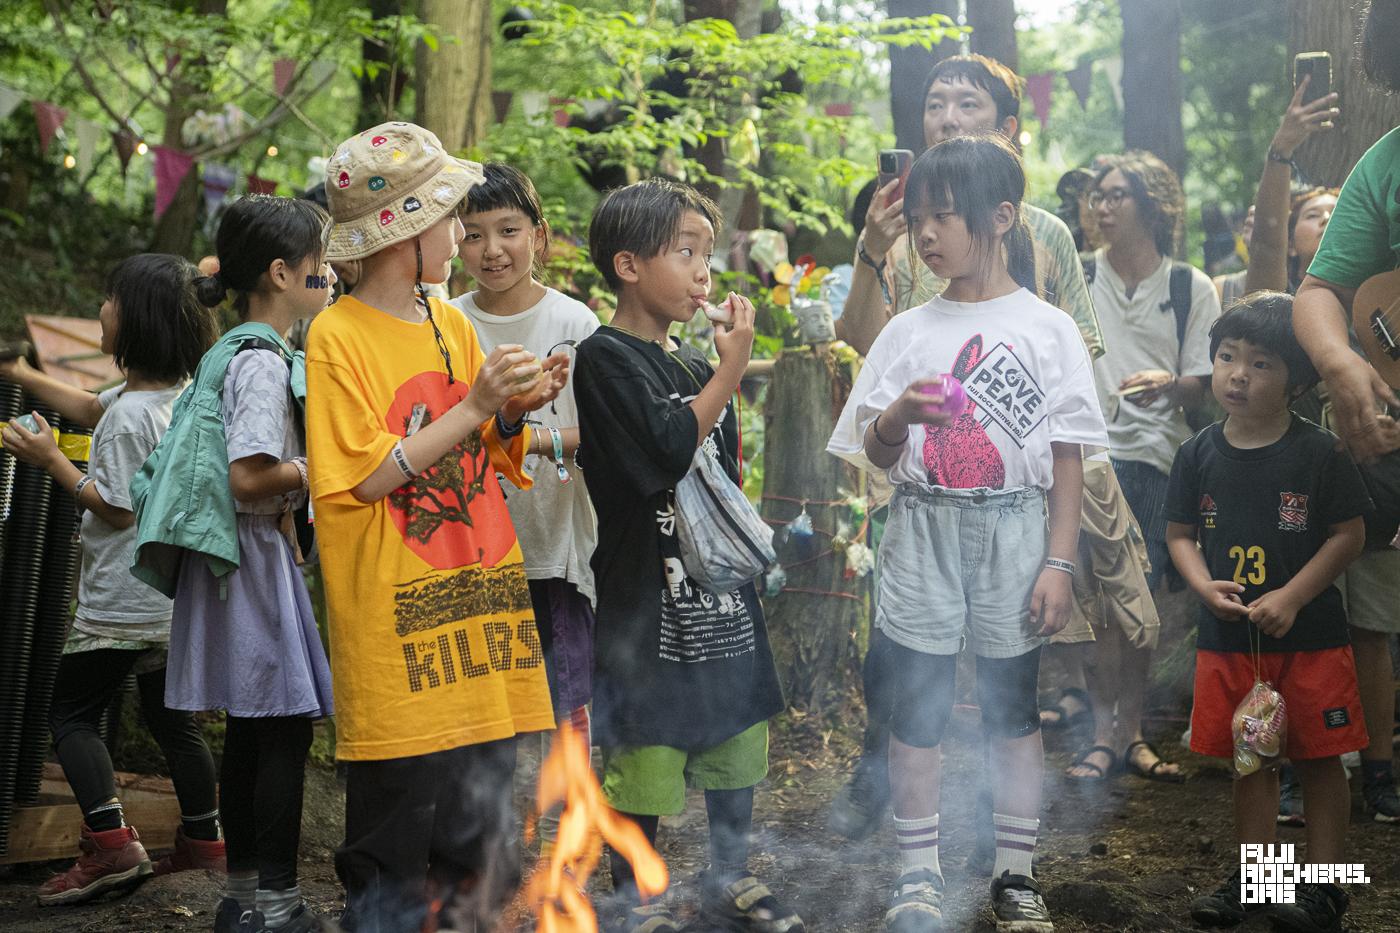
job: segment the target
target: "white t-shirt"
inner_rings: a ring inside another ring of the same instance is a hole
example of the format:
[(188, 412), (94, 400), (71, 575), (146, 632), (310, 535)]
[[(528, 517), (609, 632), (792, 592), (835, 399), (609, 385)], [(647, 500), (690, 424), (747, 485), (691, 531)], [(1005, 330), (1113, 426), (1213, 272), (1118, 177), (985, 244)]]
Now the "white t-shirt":
[[(564, 459), (571, 482), (562, 485), (552, 456), (527, 455), (523, 469), (534, 479), (530, 490), (521, 491), (502, 478), (502, 486), (522, 550), (528, 579), (566, 579), (591, 601), (595, 600), (594, 582), (589, 562), (596, 543), (596, 517), (584, 484), (584, 478), (570, 456)], [(488, 355), (500, 344), (519, 344), (542, 359), (566, 340), (581, 342), (599, 327), (597, 317), (585, 305), (549, 287), (544, 297), (532, 307), (516, 315), (494, 315), (479, 309), (472, 291), (449, 302), (465, 313), (476, 331), (484, 353)], [(577, 427), (578, 417), (571, 380), (554, 402), (529, 415), (530, 420), (558, 428)]]
[[(82, 563), (74, 628), (89, 635), (132, 641), (167, 643), (173, 602), (130, 574), (136, 543), (136, 526), (118, 530), (89, 509), (81, 517)], [(124, 383), (97, 396), (105, 411), (93, 431), (88, 473), (102, 497), (110, 506), (132, 510), (128, 484), (149, 456), (168, 427), (174, 402), (186, 384), (153, 391), (126, 391)]]
[(1146, 369), (1162, 369), (1176, 376), (1210, 376), (1213, 367), (1209, 356), (1209, 329), (1222, 311), (1212, 282), (1201, 270), (1192, 269), (1192, 302), (1183, 341), (1178, 340), (1175, 314), (1170, 302), (1171, 258), (1163, 258), (1160, 267), (1138, 285), (1130, 299), (1123, 282), (1101, 249), (1095, 253), (1096, 273), (1090, 292), (1107, 351), (1093, 363), (1102, 409), (1108, 426), (1111, 455), (1116, 459), (1146, 463), (1169, 475), (1176, 449), (1192, 434), (1181, 409), (1163, 398), (1143, 408), (1115, 395), (1125, 377)]
[(1051, 488), (1053, 481), (1051, 442), (1081, 444), (1091, 452), (1108, 444), (1088, 354), (1076, 323), (1063, 312), (1022, 289), (1009, 295), (977, 303), (952, 302), (940, 296), (919, 307), (895, 316), (884, 328), (870, 350), (826, 450), (867, 470), (874, 469), (863, 453), (866, 428), (915, 381), (951, 372), (962, 381), (969, 400), (965, 412), (945, 427), (913, 425), (900, 456), (887, 472), (890, 482), (916, 482), (952, 488)]

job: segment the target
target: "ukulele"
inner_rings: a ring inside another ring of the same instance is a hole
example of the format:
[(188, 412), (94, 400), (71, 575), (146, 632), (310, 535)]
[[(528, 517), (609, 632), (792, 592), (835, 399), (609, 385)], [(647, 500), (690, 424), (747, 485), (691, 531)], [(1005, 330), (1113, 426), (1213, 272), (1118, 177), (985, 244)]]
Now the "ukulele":
[(1371, 276), (1357, 290), (1353, 300), (1352, 323), (1354, 332), (1367, 359), (1387, 384), (1393, 388), (1400, 388), (1400, 269)]

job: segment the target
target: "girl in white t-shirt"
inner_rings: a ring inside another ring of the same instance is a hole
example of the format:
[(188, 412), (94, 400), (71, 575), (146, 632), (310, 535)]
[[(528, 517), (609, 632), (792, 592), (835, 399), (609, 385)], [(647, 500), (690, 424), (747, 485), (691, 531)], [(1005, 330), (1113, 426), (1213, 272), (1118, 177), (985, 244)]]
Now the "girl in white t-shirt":
[[(1036, 695), (1040, 647), (1068, 621), (1082, 488), (1081, 448), (1107, 445), (1088, 355), (1073, 320), (1034, 296), (1034, 254), (1021, 212), (1025, 181), (1020, 159), (1000, 136), (950, 138), (916, 160), (906, 184), (905, 217), (916, 252), (934, 274), (949, 282), (941, 296), (890, 321), (873, 345), (827, 449), (862, 466), (883, 469), (897, 486), (880, 550), (876, 627), (871, 646), (892, 678), (890, 777), (902, 869), (885, 922), (892, 929), (926, 929), (940, 921), (943, 884), (938, 855), (939, 746), (952, 706), (956, 656), (965, 638), (978, 656), (978, 692), (993, 765), (996, 850), (992, 899), (997, 920), (1023, 930), (1053, 930), (1030, 864), (1038, 831), (1043, 758)], [(956, 377), (967, 397), (961, 412), (944, 409), (958, 393), (943, 390), (942, 373)]]
[[(524, 491), (505, 486), (507, 504), (521, 547), (556, 716), (561, 723), (568, 719), (587, 739), (593, 653), (594, 583), (589, 563), (596, 541), (596, 518), (574, 456), (579, 443), (578, 417), (571, 384), (566, 386), (554, 402), (531, 415), (533, 429), (525, 469), (533, 475), (533, 487)], [(484, 181), (469, 191), (461, 217), (466, 232), (458, 253), (479, 288), (450, 301), (468, 316), (486, 353), (501, 345), (520, 345), (541, 359), (581, 342), (599, 326), (596, 316), (584, 304), (540, 283), (534, 274), (548, 247), (549, 231), (536, 190), (527, 176), (502, 162), (484, 164)]]

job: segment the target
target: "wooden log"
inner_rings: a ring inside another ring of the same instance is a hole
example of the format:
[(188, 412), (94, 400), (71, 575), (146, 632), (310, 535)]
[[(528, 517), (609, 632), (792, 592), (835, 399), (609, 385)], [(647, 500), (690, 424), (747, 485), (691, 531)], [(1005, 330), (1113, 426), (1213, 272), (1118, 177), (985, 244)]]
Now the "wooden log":
[[(790, 705), (815, 713), (840, 701), (859, 677), (859, 645), (865, 644), (867, 619), (866, 579), (846, 578), (846, 555), (832, 548), (833, 536), (844, 531), (854, 537), (864, 524), (843, 501), (854, 495), (865, 497), (864, 475), (824, 451), (853, 379), (854, 359), (844, 359), (828, 345), (785, 351), (775, 364), (765, 403), (764, 477), (763, 515), (779, 532), (778, 558), (788, 576), (784, 592), (764, 602), (779, 671)], [(782, 528), (801, 513), (804, 500), (814, 528), (813, 555), (800, 553), (792, 540), (783, 540)]]
[[(78, 857), (79, 836), (83, 817), (57, 764), (46, 763), (38, 804), (16, 808), (10, 824), (8, 852), (0, 859), (0, 865)], [(126, 822), (140, 831), (142, 844), (151, 852), (174, 847), (175, 830), (180, 826), (180, 807), (169, 779), (119, 772), (116, 776), (117, 793), (122, 801)]]

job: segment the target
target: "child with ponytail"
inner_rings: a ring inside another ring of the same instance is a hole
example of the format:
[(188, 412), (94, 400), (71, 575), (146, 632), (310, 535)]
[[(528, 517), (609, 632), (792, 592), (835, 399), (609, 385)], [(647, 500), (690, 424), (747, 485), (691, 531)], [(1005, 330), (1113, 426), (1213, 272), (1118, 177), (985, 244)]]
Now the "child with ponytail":
[(291, 514), (306, 500), (307, 484), (301, 408), (305, 397), (304, 366), (284, 340), (292, 325), (326, 307), (334, 277), (325, 258), (329, 216), (312, 202), (253, 195), (231, 205), (215, 237), (220, 271), (197, 282), (201, 302), (218, 306), (230, 292), (240, 320), (205, 356), (163, 442), (132, 486), (139, 517), (136, 575), (172, 590), (175, 599), (165, 703), (173, 709), (227, 711), (220, 789), (228, 862), (227, 891), (216, 912), (215, 931), (303, 933), (318, 923), (301, 900), (297, 877), (305, 762), (313, 737), (313, 722), (332, 713), (329, 667), (301, 573)]
[(956, 657), (965, 637), (977, 656), (978, 694), (992, 759), (996, 859), (991, 894), (998, 928), (1047, 933), (1054, 929), (1030, 865), (1038, 833), (1043, 756), (1036, 688), (1041, 645), (1068, 622), (1082, 495), (1081, 447), (1102, 448), (1108, 443), (1085, 345), (1071, 317), (1035, 297), (1034, 253), (1021, 213), (1025, 179), (1019, 158), (1003, 138), (989, 135), (951, 138), (931, 148), (916, 161), (907, 180), (904, 208), (909, 237), (923, 263), (949, 285), (939, 297), (890, 320), (873, 345), (827, 449), (834, 455), (885, 471), (896, 488), (878, 555), (881, 570), (872, 650), (892, 674), (890, 778), (902, 868), (884, 923), (900, 933), (940, 929), (943, 880), (938, 857), (940, 743), (951, 713)]
[[(167, 430), (173, 407), (200, 359), (218, 335), (214, 316), (197, 301), (194, 285), (198, 270), (183, 257), (146, 253), (123, 260), (111, 272), (100, 314), (102, 352), (111, 354), (125, 379), (99, 395), (71, 386), (29, 366), (22, 358), (0, 363), (0, 377), (17, 384), (60, 413), (65, 423), (94, 427), (86, 475), (59, 450), (49, 425), (35, 412), (36, 432), (13, 422), (3, 430), (6, 452), (45, 469), (60, 486), (72, 492), (81, 513), (82, 563), (75, 614), (57, 674), (50, 714), (56, 752), (83, 816), (78, 862), (41, 885), (37, 901), (46, 906), (79, 904), (115, 890), (132, 888), (150, 876), (188, 869), (224, 871), (224, 844), (220, 836), (214, 762), (198, 725), (189, 713), (165, 707), (164, 698), (172, 611), (170, 598), (131, 577), (129, 569), (137, 540), (128, 483)], [(99, 734), (100, 721), (130, 674), (135, 672), (144, 723), (162, 749), (183, 814), (173, 853), (152, 864), (134, 828), (126, 824), (107, 747)]]

